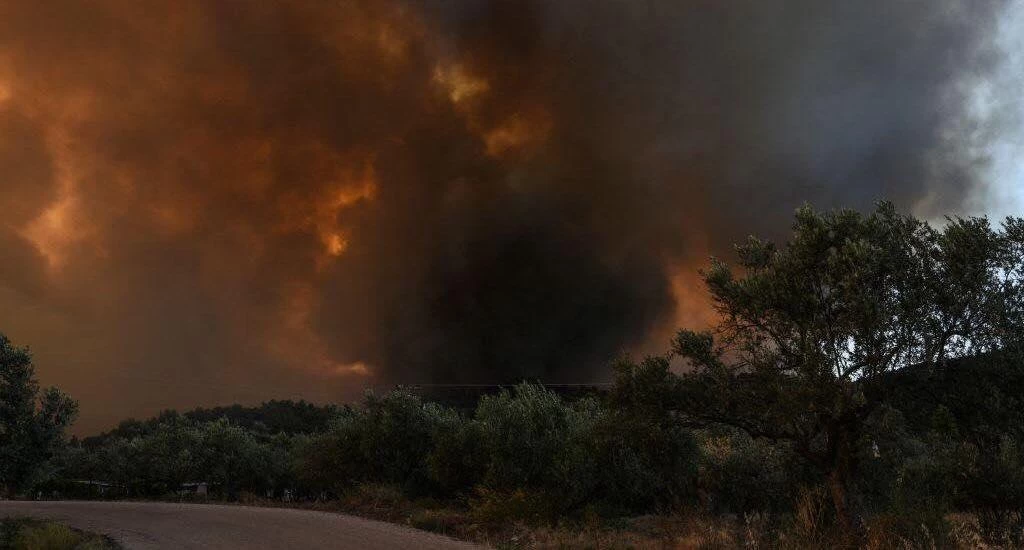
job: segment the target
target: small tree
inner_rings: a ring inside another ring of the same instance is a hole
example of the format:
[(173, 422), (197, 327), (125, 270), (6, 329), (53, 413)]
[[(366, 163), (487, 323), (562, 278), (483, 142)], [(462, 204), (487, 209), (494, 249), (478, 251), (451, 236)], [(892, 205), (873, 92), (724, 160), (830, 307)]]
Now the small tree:
[(54, 455), (65, 442), (65, 429), (71, 424), (77, 413), (77, 403), (53, 387), (41, 391), (36, 380), (30, 353), (26, 348), (15, 347), (6, 336), (0, 333), (0, 492), (14, 492), (23, 490), (41, 479)]
[(869, 216), (846, 210), (821, 215), (806, 206), (797, 211), (792, 239), (783, 247), (754, 238), (737, 248), (742, 271), (738, 274), (717, 259), (703, 277), (722, 321), (710, 332), (680, 331), (675, 339), (672, 352), (686, 359), (692, 369), (683, 376), (683, 408), (696, 419), (736, 426), (753, 436), (792, 442), (794, 449), (825, 476), (839, 520), (846, 529), (856, 529), (860, 522), (850, 485), (858, 466), (856, 449), (865, 433), (865, 421), (881, 402), (866, 398), (866, 387), (883, 384), (891, 371), (922, 363), (941, 369), (952, 358), (1018, 348), (1021, 341), (1022, 220), (1007, 219), (1002, 232), (993, 230), (985, 218), (951, 219), (941, 231), (913, 218), (899, 216), (891, 204), (884, 203)]

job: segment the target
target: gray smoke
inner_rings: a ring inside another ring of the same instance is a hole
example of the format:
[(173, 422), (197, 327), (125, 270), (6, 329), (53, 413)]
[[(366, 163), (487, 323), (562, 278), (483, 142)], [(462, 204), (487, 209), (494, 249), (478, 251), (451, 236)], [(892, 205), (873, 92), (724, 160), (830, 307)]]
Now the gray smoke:
[(958, 211), (980, 182), (979, 130), (965, 98), (996, 61), (990, 38), (1004, 0), (894, 0), (776, 2), (519, 0), (281, 2), (23, 2), (0, 6), (0, 241), (0, 330), (38, 350), (41, 373), (82, 399), (86, 427), (164, 407), (288, 396), (328, 399), (353, 396), (366, 383), (583, 381), (606, 377), (605, 362), (622, 351), (640, 349), (704, 308), (678, 279), (749, 233), (782, 236), (797, 205), (866, 207), (883, 198), (923, 215)]

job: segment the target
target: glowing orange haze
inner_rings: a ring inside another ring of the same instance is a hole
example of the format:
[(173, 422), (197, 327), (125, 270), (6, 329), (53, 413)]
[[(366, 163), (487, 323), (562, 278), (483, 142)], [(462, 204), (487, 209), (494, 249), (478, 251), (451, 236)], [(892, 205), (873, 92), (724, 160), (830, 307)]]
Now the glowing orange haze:
[[(298, 7), (248, 14), (261, 25), (277, 10), (335, 59), (333, 77), (367, 86), (372, 93), (393, 94), (403, 117), (369, 117), (338, 144), (315, 130), (316, 115), (302, 112), (307, 96), (300, 85), (282, 97), (260, 97), (282, 91), (272, 83), (255, 80), (217, 45), (215, 14), (201, 2), (152, 5), (107, 1), (81, 13), (51, 19), (49, 9), (26, 1), (0, 9), (3, 32), (23, 35), (26, 41), (4, 41), (0, 50), (0, 136), (4, 136), (1, 163), (9, 177), (2, 196), (18, 205), (4, 220), (4, 244), (15, 249), (22, 273), (5, 273), (0, 326), (20, 342), (33, 344), (43, 381), (61, 384), (85, 402), (89, 430), (127, 412), (146, 415), (164, 407), (288, 396), (325, 400), (349, 397), (370, 381), (373, 364), (335, 359), (316, 326), (322, 281), (336, 275), (338, 261), (360, 237), (348, 220), (373, 204), (382, 185), (378, 168), (381, 149), (394, 149), (410, 130), (409, 111), (449, 109), (483, 154), (499, 162), (525, 162), (548, 140), (554, 123), (543, 104), (526, 97), (495, 112), (492, 83), (457, 53), (445, 51), (418, 14), (393, 3), (345, 3), (331, 11)], [(265, 80), (294, 76), (301, 81), (306, 75), (266, 74)], [(213, 337), (235, 343), (231, 346), (209, 345)], [(283, 111), (261, 116), (267, 107)], [(67, 5), (69, 12), (87, 9)]]
[[(569, 18), (555, 5), (467, 0), (443, 7), (399, 0), (323, 2), (12, 1), (0, 4), (0, 331), (34, 348), (42, 381), (60, 384), (84, 404), (80, 433), (165, 408), (277, 398), (348, 400), (370, 384), (522, 378), (589, 379), (605, 376), (599, 365), (619, 351), (661, 352), (673, 328), (712, 321), (695, 269), (732, 240), (751, 231), (777, 231), (794, 206), (807, 198), (864, 205), (884, 193), (909, 206), (926, 195), (960, 197), (946, 188), (895, 187), (896, 176), (917, 182), (925, 163), (887, 159), (869, 167), (862, 159), (885, 157), (876, 147), (935, 153), (940, 133), (928, 103), (949, 76), (932, 78), (895, 103), (902, 134), (881, 123), (827, 149), (811, 130), (829, 126), (813, 87), (793, 76), (793, 101), (770, 95), (789, 85), (791, 58), (850, 50), (792, 43), (781, 26), (770, 51), (719, 32), (744, 19), (711, 5), (579, 5)], [(948, 51), (931, 45), (953, 40), (967, 52), (972, 36), (933, 38), (931, 28), (879, 37), (879, 51)], [(834, 187), (765, 187), (758, 181), (811, 181), (824, 164), (837, 167)], [(853, 126), (865, 102), (841, 90), (825, 103)], [(821, 21), (759, 11), (757, 18), (793, 18), (796, 28), (818, 28)], [(878, 58), (878, 63), (902, 63), (885, 74), (931, 65), (929, 61)], [(896, 89), (879, 79), (877, 98)], [(968, 164), (950, 156), (948, 173)], [(832, 7), (818, 14), (831, 22)]]

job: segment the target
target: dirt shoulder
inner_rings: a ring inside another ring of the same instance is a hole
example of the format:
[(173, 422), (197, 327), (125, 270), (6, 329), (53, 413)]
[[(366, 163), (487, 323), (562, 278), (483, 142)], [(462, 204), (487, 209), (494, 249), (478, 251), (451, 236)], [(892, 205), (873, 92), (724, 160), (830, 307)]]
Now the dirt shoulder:
[(460, 549), (479, 548), (473, 544), (403, 526), (334, 513), (282, 508), (201, 504), (141, 502), (52, 501), (0, 501), (0, 517), (27, 517), (57, 521), (78, 529), (106, 535), (129, 550), (176, 548), (181, 549), (232, 548), (251, 549), (304, 548), (343, 549), (379, 549), (402, 548), (435, 549)]

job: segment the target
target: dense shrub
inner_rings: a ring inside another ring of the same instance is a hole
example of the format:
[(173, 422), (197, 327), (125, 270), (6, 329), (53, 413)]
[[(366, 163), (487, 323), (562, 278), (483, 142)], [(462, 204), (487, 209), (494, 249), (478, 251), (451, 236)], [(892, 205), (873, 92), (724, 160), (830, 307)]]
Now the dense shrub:
[(488, 468), (489, 451), (486, 445), (484, 429), (480, 423), (453, 410), (442, 410), (435, 428), (432, 448), (427, 458), (427, 464), (430, 478), (440, 492), (445, 496), (464, 495), (482, 480)]
[(432, 449), (433, 436), (444, 422), (451, 422), (451, 412), (433, 404), (424, 404), (419, 397), (405, 391), (396, 391), (380, 397), (368, 393), (361, 408), (344, 408), (326, 433), (317, 437), (305, 448), (302, 470), (313, 484), (338, 493), (359, 482), (396, 483), (415, 493), (425, 492), (431, 485), (427, 459)]
[(426, 404), (407, 392), (394, 392), (382, 397), (368, 396), (361, 407), (344, 409), (329, 431), (304, 443), (300, 452), (303, 477), (308, 487), (338, 495), (360, 482), (399, 484), (412, 494), (468, 497), (487, 516), (527, 510), (525, 519), (569, 513), (593, 504), (606, 511), (644, 511), (660, 505), (678, 503), (693, 497), (699, 450), (690, 434), (680, 425), (634, 411), (616, 411), (589, 397), (571, 403), (538, 385), (522, 384), (496, 395), (482, 397), (472, 418), (435, 404)]
[(574, 404), (566, 404), (556, 394), (536, 385), (520, 384), (512, 391), (481, 398), (474, 420), (480, 425), (487, 464), (482, 485), (490, 490), (509, 491), (524, 488), (549, 491), (569, 507), (576, 505), (594, 491), (596, 484), (597, 462), (593, 450), (593, 434), (602, 412), (595, 401), (587, 399)]
[(814, 485), (821, 482), (803, 470), (801, 461), (784, 444), (774, 444), (766, 440), (753, 439), (748, 434), (732, 429), (718, 428), (698, 432), (702, 452), (698, 484), (700, 488), (702, 503), (708, 510), (720, 513), (744, 513), (756, 511), (769, 511), (776, 512), (789, 510), (796, 500), (801, 488)]
[(180, 424), (165, 424), (148, 435), (114, 440), (102, 447), (76, 456), (77, 462), (68, 465), (68, 473), (79, 480), (101, 480), (123, 488), (127, 494), (137, 496), (159, 496), (176, 491), (182, 483), (193, 481), (196, 469), (196, 458), (200, 448), (199, 435), (193, 428)]
[(1005, 510), (1024, 511), (1024, 444), (1011, 435), (1003, 435), (995, 448), (976, 455), (977, 459), (966, 481), (966, 494), (965, 503), (981, 510)]
[[(701, 507), (704, 514), (734, 514), (760, 529), (782, 529), (794, 544), (812, 546), (835, 540), (834, 515), (818, 474), (788, 445), (715, 424), (696, 427), (673, 409), (675, 381), (665, 360), (653, 357), (638, 364), (623, 362), (617, 367), (617, 384), (606, 395), (571, 400), (539, 385), (522, 384), (495, 395), (484, 396), (471, 414), (425, 401), (406, 390), (367, 396), (361, 404), (339, 408), (326, 431), (310, 434), (266, 433), (259, 422), (245, 427), (225, 418), (200, 421), (168, 411), (153, 421), (123, 424), (118, 434), (68, 448), (52, 465), (67, 480), (99, 480), (115, 486), (106, 496), (161, 497), (178, 493), (183, 482), (207, 481), (216, 497), (247, 498), (246, 493), (279, 497), (334, 498), (380, 517), (392, 517), (387, 508), (439, 498), (449, 507), (468, 509), (471, 520), (495, 526), (512, 522), (543, 523), (566, 518), (643, 514)], [(859, 469), (853, 488), (876, 534), (892, 544), (908, 541), (944, 543), (959, 531), (946, 520), (949, 510), (971, 511), (976, 525), (966, 530), (984, 541), (1002, 541), (1015, 536), (1024, 496), (1024, 467), (1018, 430), (1000, 419), (1017, 417), (987, 403), (984, 431), (972, 428), (977, 417), (939, 403), (927, 417), (884, 406), (871, 417), (857, 446)], [(84, 487), (68, 483), (53, 486), (63, 492)], [(452, 523), (452, 517), (430, 519), (426, 514), (422, 522)]]
[(258, 444), (251, 432), (233, 424), (225, 418), (216, 421), (203, 424), (194, 431), (197, 438), (196, 447), (190, 449), (194, 454), (195, 465), (193, 471), (194, 481), (200, 480), (208, 482), (222, 491), (233, 496), (243, 489), (258, 490), (265, 489), (263, 463), (264, 449)]
[(667, 361), (661, 358), (649, 358), (638, 364), (623, 360), (616, 364), (617, 382), (594, 435), (600, 466), (598, 472), (603, 504), (619, 512), (639, 512), (691, 503), (697, 498), (697, 474), (701, 451), (693, 435), (665, 405), (674, 392), (673, 381)]
[[(73, 496), (134, 496), (161, 497), (178, 493), (187, 482), (206, 482), (213, 491), (234, 498), (243, 492), (280, 494), (285, 488), (294, 488), (297, 484), (295, 471), (296, 439), (284, 434), (268, 436), (252, 432), (225, 419), (197, 424), (177, 415), (165, 417), (166, 423), (153, 426), (143, 434), (120, 438), (110, 438), (101, 445), (89, 447), (73, 446), (63, 455), (60, 466), (64, 480), (46, 487)], [(99, 481), (111, 485), (101, 491), (97, 485), (83, 485), (84, 481)]]

